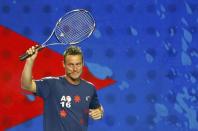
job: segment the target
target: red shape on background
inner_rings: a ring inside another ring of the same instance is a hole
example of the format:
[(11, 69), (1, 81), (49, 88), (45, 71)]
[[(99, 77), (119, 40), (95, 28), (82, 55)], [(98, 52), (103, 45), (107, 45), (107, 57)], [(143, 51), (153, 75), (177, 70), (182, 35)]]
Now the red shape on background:
[[(30, 101), (24, 94), (20, 87), (20, 80), (22, 69), (23, 71), (24, 62), (19, 61), (19, 56), (25, 52), (31, 46), (37, 43), (21, 35), (14, 32), (6, 27), (0, 26), (0, 41), (1, 45), (0, 52), (0, 59), (1, 63), (0, 74), (1, 79), (0, 80), (1, 87), (0, 88), (0, 131), (14, 126), (18, 124), (22, 123), (35, 117), (43, 113), (43, 102), (41, 98), (37, 97), (34, 101)], [(62, 66), (62, 61), (63, 59), (61, 55), (47, 48), (40, 52), (34, 66), (33, 73), (34, 78), (38, 79), (42, 77), (49, 76), (57, 76), (64, 75), (64, 70)], [(99, 79), (92, 74), (87, 67), (84, 67), (83, 70), (82, 78), (94, 84), (98, 90), (108, 86), (114, 83), (114, 80), (108, 78), (103, 80)]]

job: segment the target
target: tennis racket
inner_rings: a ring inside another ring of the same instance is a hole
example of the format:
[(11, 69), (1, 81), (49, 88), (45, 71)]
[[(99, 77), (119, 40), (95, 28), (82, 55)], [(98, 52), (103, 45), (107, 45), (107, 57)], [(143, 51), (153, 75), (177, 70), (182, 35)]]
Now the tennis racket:
[[(68, 44), (73, 45), (71, 44), (76, 44), (84, 40), (90, 36), (93, 32), (95, 28), (95, 21), (91, 14), (91, 13), (86, 10), (82, 9), (77, 9), (69, 12), (62, 16), (57, 22), (52, 32), (45, 42), (35, 48), (39, 51), (44, 48), (50, 45), (51, 45), (64, 44), (62, 45)], [(59, 42), (57, 43), (48, 43), (48, 42), (52, 37), (55, 33), (55, 36)], [(24, 54), (20, 56), (20, 60), (22, 61), (26, 59), (31, 56), (27, 53)]]

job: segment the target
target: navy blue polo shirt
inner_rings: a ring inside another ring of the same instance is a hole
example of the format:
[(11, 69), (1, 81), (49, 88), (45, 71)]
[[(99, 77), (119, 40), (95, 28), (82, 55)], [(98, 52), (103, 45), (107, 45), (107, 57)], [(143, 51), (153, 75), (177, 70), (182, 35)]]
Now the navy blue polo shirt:
[(87, 131), (88, 125), (89, 109), (94, 109), (99, 107), (100, 106), (97, 95), (95, 87), (90, 83), (82, 79), (81, 80), (79, 85), (73, 85), (68, 82), (63, 75), (59, 77), (47, 77), (40, 80), (36, 80), (36, 95), (37, 95), (43, 98), (44, 102), (44, 130), (47, 131)]

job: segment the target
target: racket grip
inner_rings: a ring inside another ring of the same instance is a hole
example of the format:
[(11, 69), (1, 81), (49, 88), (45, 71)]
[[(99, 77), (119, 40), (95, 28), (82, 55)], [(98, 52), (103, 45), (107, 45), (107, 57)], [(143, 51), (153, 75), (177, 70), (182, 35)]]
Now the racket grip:
[[(23, 61), (32, 56), (33, 54), (24, 53), (24, 54), (19, 57), (20, 61)], [(40, 45), (35, 48), (35, 50), (36, 48), (38, 52), (39, 51), (43, 49), (44, 47)]]

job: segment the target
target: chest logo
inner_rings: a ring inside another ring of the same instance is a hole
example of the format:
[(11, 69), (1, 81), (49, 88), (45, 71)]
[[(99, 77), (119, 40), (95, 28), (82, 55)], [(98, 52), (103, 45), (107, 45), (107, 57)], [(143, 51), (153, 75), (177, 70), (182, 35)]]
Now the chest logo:
[(61, 98), (61, 102), (60, 103), (62, 108), (66, 107), (67, 108), (71, 108), (71, 103), (72, 99), (71, 96), (62, 96)]

